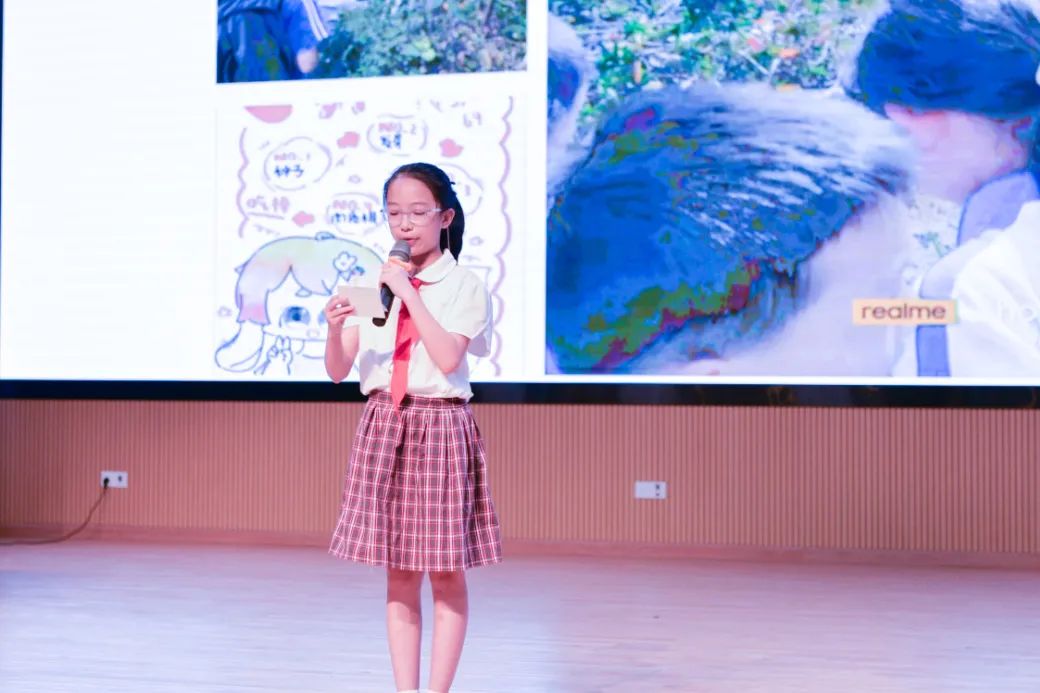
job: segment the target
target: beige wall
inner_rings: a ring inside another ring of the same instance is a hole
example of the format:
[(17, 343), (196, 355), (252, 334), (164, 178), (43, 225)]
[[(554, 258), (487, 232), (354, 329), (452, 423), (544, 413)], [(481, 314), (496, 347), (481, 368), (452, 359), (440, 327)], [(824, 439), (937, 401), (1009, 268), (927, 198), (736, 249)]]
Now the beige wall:
[[(507, 541), (639, 545), (693, 552), (699, 549), (869, 551), (1040, 557), (1040, 413), (1024, 411), (517, 405), (475, 405), (490, 451), (492, 484)], [(123, 532), (323, 542), (334, 522), (348, 447), (362, 404), (352, 403), (160, 402), (3, 400), (0, 406), (0, 525), (8, 534), (33, 528), (77, 525), (93, 502), (101, 469), (128, 470), (130, 488), (111, 492), (91, 532)], [(667, 501), (635, 501), (632, 496), (635, 479), (666, 480), (670, 487)]]

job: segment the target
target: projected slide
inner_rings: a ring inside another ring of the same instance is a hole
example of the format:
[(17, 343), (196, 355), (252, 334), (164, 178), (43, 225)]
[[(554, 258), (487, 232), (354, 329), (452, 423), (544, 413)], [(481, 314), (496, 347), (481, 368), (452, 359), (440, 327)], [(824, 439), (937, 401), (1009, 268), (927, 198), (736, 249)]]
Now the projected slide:
[[(154, 7), (131, 0), (109, 2), (104, 20), (82, 2), (51, 13), (49, 3), (5, 1), (0, 242), (0, 380), (325, 382), (323, 305), (339, 283), (373, 284), (393, 242), (383, 211), (382, 186), (389, 173), (405, 162), (427, 161), (449, 172), (466, 214), (462, 263), (488, 283), (495, 311), (492, 352), (470, 363), (474, 381), (523, 383), (644, 383), (1040, 385), (1040, 23), (1037, 0), (762, 0), (462, 2), (335, 0), (186, 0), (155, 29)], [(48, 36), (48, 60), (39, 60), (38, 36)]]

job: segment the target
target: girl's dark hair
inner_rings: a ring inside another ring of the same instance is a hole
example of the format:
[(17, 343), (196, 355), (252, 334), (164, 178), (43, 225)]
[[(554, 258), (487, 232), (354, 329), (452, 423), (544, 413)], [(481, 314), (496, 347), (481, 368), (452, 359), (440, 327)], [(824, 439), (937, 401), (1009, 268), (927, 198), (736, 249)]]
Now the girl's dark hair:
[(389, 185), (399, 177), (408, 177), (420, 181), (429, 189), (442, 210), (454, 209), (454, 217), (449, 227), (442, 231), (440, 243), (441, 250), (448, 250), (457, 260), (462, 249), (465, 220), (463, 210), (453, 187), (453, 183), (446, 173), (438, 167), (428, 163), (416, 162), (403, 165), (396, 169), (385, 182), (383, 190), (383, 201), (385, 206)]
[(1036, 78), (1040, 57), (1040, 21), (1021, 0), (999, 0), (990, 4), (968, 0), (890, 0), (890, 8), (879, 16), (864, 40), (856, 60), (854, 80), (846, 86), (848, 93), (881, 114), (885, 102), (926, 110), (953, 110), (996, 118), (1018, 118), (1040, 112), (1040, 90)]

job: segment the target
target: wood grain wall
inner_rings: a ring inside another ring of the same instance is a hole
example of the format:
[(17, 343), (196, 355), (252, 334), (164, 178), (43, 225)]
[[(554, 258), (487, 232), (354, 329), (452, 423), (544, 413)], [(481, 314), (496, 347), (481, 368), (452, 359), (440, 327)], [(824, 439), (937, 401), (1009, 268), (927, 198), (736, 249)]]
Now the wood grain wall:
[[(654, 547), (681, 552), (698, 550), (888, 552), (1040, 557), (1040, 414), (1027, 411), (544, 405), (479, 405), (474, 406), (489, 447), (493, 491), (508, 542), (550, 546)], [(323, 543), (334, 523), (348, 449), (362, 404), (342, 403), (3, 400), (0, 406), (0, 526), (8, 535), (77, 525), (96, 496), (101, 469), (129, 471), (129, 489), (110, 491), (90, 532)], [(661, 502), (632, 498), (636, 479), (667, 481), (669, 498)]]

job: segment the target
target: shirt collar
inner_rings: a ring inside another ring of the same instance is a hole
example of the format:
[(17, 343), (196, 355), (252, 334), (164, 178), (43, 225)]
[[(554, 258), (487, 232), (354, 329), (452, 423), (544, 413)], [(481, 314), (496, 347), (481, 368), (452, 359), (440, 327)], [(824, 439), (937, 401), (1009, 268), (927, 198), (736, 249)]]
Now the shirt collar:
[(419, 272), (415, 276), (423, 282), (427, 284), (439, 282), (447, 276), (450, 271), (456, 267), (457, 263), (455, 259), (449, 252), (445, 251), (436, 261)]

